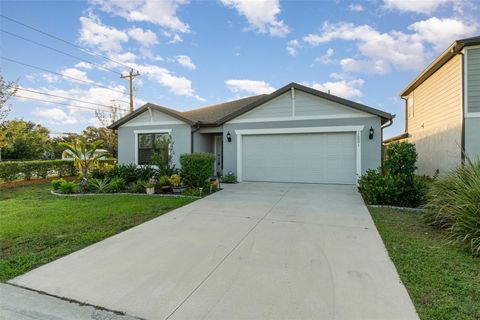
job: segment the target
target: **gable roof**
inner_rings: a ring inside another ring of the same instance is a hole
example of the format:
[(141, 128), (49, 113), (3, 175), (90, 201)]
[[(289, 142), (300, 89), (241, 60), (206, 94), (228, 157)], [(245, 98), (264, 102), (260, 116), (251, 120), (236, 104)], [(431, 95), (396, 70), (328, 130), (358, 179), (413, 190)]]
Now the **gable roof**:
[(460, 52), (464, 47), (468, 46), (479, 45), (480, 43), (480, 35), (475, 37), (467, 38), (454, 41), (446, 50), (429, 65), (400, 93), (400, 97), (406, 96), (409, 94), (420, 85), (434, 73), (439, 69), (452, 58)]
[(204, 107), (188, 111), (181, 112), (168, 108), (149, 103), (143, 106), (112, 124), (107, 128), (115, 129), (149, 109), (156, 110), (163, 112), (184, 122), (190, 125), (219, 126), (269, 101), (289, 91), (293, 88), (333, 102), (337, 103), (368, 113), (378, 116), (382, 119), (382, 123), (392, 119), (394, 117), (389, 113), (327, 93), (292, 82), (289, 84), (269, 94), (258, 95)]

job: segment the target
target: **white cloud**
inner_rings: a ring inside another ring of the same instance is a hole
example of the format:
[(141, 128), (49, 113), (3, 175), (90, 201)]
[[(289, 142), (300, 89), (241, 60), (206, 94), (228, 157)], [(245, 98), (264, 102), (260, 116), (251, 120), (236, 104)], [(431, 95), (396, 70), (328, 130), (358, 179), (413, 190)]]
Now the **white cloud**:
[(446, 4), (450, 2), (455, 2), (452, 0), (384, 0), (384, 6), (389, 9), (397, 10), (407, 12), (413, 12), (417, 13), (430, 14), (441, 6)]
[(224, 5), (231, 8), (235, 8), (239, 14), (245, 16), (251, 27), (261, 33), (267, 33), (275, 37), (282, 37), (289, 33), (290, 31), (289, 27), (283, 21), (278, 19), (277, 15), (281, 12), (279, 0), (257, 0), (253, 1), (249, 0), (220, 0)]
[(175, 44), (181, 42), (183, 42), (183, 40), (181, 36), (177, 34), (175, 34), (171, 39), (171, 40), (166, 43), (169, 44)]
[(241, 92), (256, 95), (263, 94), (267, 94), (275, 91), (275, 88), (271, 86), (271, 85), (264, 81), (250, 80), (238, 80), (233, 79), (225, 81), (225, 83), (229, 90), (235, 93)]
[(315, 59), (315, 62), (319, 62), (323, 64), (328, 64), (334, 62), (334, 60), (330, 58), (332, 57), (334, 53), (334, 49), (332, 48), (328, 48), (326, 52), (323, 56), (320, 57)]
[(42, 118), (48, 123), (57, 124), (61, 124), (65, 125), (69, 124), (73, 124), (77, 123), (77, 120), (75, 116), (69, 115), (63, 110), (59, 108), (51, 108), (47, 109), (38, 109), (34, 111), (32, 113), (40, 118)]
[(113, 52), (121, 51), (122, 47), (120, 43), (128, 41), (128, 35), (124, 31), (116, 29), (116, 28), (102, 24), (99, 18), (90, 13), (88, 17), (80, 17), (81, 27), (79, 41), (83, 44), (101, 49), (102, 51)]
[(410, 25), (407, 29), (417, 32), (418, 36), (425, 41), (431, 43), (436, 51), (438, 52), (446, 49), (453, 41), (463, 37), (474, 35), (477, 29), (477, 24), (468, 24), (462, 21), (448, 18), (440, 19), (436, 17), (432, 17), (427, 20), (419, 21)]
[(149, 65), (129, 64), (134, 68), (140, 71), (141, 74), (146, 75), (149, 79), (158, 83), (164, 86), (170, 90), (173, 94), (181, 96), (187, 96), (192, 97), (200, 101), (204, 101), (204, 99), (196, 94), (192, 86), (192, 81), (184, 77), (174, 75), (171, 71), (156, 65)]
[(298, 53), (298, 49), (301, 48), (300, 42), (296, 39), (294, 39), (289, 41), (288, 40), (287, 47), (287, 51), (290, 56), (296, 56)]
[(138, 0), (134, 1), (120, 0), (90, 0), (90, 3), (98, 6), (102, 11), (125, 18), (129, 21), (137, 21), (148, 22), (179, 32), (189, 32), (189, 26), (178, 18), (177, 14), (177, 10), (180, 5), (188, 4), (188, 0)]
[(190, 57), (185, 55), (179, 55), (175, 56), (176, 61), (182, 66), (186, 68), (191, 70), (195, 70), (196, 68), (195, 64), (192, 62)]
[(154, 45), (158, 43), (157, 35), (154, 32), (150, 30), (145, 30), (141, 28), (136, 27), (128, 30), (128, 35), (134, 39), (141, 44), (141, 46), (145, 47), (149, 47)]
[(90, 69), (92, 68), (92, 64), (85, 62), (82, 61), (74, 65), (75, 68), (84, 69)]
[(348, 6), (348, 8), (349, 10), (355, 12), (362, 12), (364, 11), (364, 7), (361, 4), (357, 3), (353, 3)]
[(417, 22), (409, 26), (408, 29), (416, 32), (406, 33), (393, 30), (387, 33), (380, 32), (368, 25), (361, 25), (357, 26), (350, 23), (339, 23), (335, 24), (325, 23), (318, 34), (310, 34), (304, 37), (303, 41), (313, 46), (317, 46), (335, 40), (354, 41), (362, 58), (358, 59), (344, 59), (340, 62), (344, 71), (384, 74), (389, 72), (393, 68), (400, 70), (418, 70), (425, 66), (426, 56), (432, 53), (429, 48), (433, 47), (435, 55), (443, 50), (456, 39), (471, 35), (478, 29), (475, 24), (468, 25), (461, 21), (453, 19), (440, 19), (435, 17), (427, 20)]
[[(87, 73), (78, 69), (74, 68), (67, 68), (60, 71), (61, 74), (64, 75), (64, 78), (69, 81), (74, 82), (94, 82), (87, 77)], [(81, 81), (77, 81), (74, 79), (77, 79)]]
[(48, 73), (44, 73), (41, 75), (46, 82), (50, 83), (54, 83), (58, 81), (60, 76)]
[(348, 99), (356, 97), (361, 97), (363, 94), (361, 88), (364, 83), (364, 79), (343, 79), (336, 81), (328, 81), (323, 83), (313, 82), (303, 82), (302, 84), (313, 88), (317, 90), (325, 92), (342, 97)]

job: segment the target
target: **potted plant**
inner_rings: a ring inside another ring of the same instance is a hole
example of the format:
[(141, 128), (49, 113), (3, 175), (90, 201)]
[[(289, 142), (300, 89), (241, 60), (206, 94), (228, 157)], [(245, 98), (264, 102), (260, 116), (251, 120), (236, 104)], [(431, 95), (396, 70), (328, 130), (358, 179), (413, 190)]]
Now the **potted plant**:
[(170, 181), (174, 193), (182, 193), (185, 191), (186, 187), (182, 185), (181, 177), (179, 175), (175, 174), (171, 175), (169, 182)]
[(163, 193), (168, 193), (171, 191), (171, 187), (170, 178), (167, 176), (161, 176), (159, 182), (160, 186), (161, 184), (161, 189)]
[(156, 181), (155, 177), (151, 177), (148, 181), (146, 185), (146, 193), (150, 195), (155, 193), (155, 185), (157, 181)]

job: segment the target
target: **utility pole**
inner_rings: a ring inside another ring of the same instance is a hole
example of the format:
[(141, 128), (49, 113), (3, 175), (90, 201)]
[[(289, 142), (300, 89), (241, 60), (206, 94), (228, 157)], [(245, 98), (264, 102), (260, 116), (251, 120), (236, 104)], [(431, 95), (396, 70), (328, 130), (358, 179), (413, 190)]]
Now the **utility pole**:
[(130, 100), (130, 112), (133, 112), (134, 107), (133, 106), (133, 80), (135, 77), (140, 75), (139, 71), (135, 71), (132, 69), (131, 68), (128, 74), (129, 75), (121, 75), (120, 78), (125, 79), (129, 79)]

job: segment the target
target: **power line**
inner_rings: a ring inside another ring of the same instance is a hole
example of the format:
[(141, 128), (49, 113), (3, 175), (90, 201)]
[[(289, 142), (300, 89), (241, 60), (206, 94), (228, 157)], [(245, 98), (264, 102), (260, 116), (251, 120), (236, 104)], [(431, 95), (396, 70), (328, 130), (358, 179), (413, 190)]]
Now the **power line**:
[(99, 68), (116, 74), (117, 75), (122, 75), (121, 73), (105, 67), (96, 63), (90, 61), (80, 57), (71, 54), (54, 48), (43, 44), (38, 42), (24, 37), (6, 30), (0, 29), (0, 31), (9, 35), (23, 40), (48, 49), (56, 52), (70, 57), (90, 64), (95, 66)]
[[(27, 89), (21, 88), (16, 89), (19, 90), (48, 96), (75, 101), (89, 104), (96, 105), (104, 107), (110, 108), (113, 106), (106, 105), (88, 101), (78, 99), (74, 98), (66, 97), (48, 93)], [(120, 110), (127, 111), (127, 109), (120, 108)]]
[[(36, 98), (29, 97), (17, 95), (13, 96), (16, 98), (18, 98), (27, 99), (44, 102), (48, 103), (61, 105), (70, 107), (86, 109), (92, 110), (96, 111), (100, 109), (97, 108), (94, 108), (82, 106), (68, 104), (66, 103), (56, 102), (48, 100)], [(102, 110), (105, 111), (109, 111), (107, 110)]]
[(88, 81), (81, 79), (80, 79), (66, 75), (40, 67), (21, 62), (16, 60), (1, 56), (0, 59), (1, 59), (25, 66), (43, 71), (49, 73), (57, 75), (75, 80), (84, 83), (91, 85), (91, 86), (103, 88), (112, 91), (119, 93), (126, 94), (122, 91), (118, 90), (109, 88), (109, 87), (98, 84), (92, 81)]
[(101, 57), (105, 59), (110, 61), (127, 68), (131, 68), (131, 67), (121, 62), (117, 61), (99, 53), (86, 49), (78, 45), (41, 30), (14, 19), (6, 16), (0, 13), (0, 17), (23, 26), (30, 29), (40, 33), (44, 35), (72, 46), (84, 52), (93, 56)]

